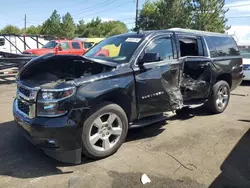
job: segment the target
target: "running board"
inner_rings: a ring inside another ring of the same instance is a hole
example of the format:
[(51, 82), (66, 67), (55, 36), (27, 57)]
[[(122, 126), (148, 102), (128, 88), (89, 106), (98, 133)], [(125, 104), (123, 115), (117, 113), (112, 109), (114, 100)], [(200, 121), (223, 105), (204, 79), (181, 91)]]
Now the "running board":
[(148, 117), (142, 119), (136, 120), (135, 121), (130, 123), (130, 127), (131, 129), (134, 128), (138, 128), (147, 126), (158, 122), (163, 121), (167, 119), (167, 117), (162, 114), (160, 115), (156, 115)]

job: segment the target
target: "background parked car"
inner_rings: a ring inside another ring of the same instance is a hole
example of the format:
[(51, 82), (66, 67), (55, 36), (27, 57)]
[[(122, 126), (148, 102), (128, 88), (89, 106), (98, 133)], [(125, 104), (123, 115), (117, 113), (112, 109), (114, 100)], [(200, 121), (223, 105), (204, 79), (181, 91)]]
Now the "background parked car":
[(83, 47), (83, 45), (81, 41), (75, 40), (51, 40), (41, 48), (37, 49), (32, 49), (26, 50), (22, 53), (26, 54), (43, 55), (49, 53), (53, 53), (58, 55), (69, 54), (77, 55), (81, 55), (85, 54), (86, 50)]

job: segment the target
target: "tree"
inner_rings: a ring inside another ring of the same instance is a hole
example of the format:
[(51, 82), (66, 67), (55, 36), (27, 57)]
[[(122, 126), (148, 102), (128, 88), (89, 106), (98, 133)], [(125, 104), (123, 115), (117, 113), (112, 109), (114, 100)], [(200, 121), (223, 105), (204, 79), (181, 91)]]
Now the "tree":
[(102, 34), (101, 35), (105, 37), (111, 37), (109, 36), (117, 35), (123, 33), (128, 32), (128, 28), (127, 27), (123, 22), (119, 21), (110, 21), (106, 22), (103, 22), (100, 27), (100, 30)]
[(224, 8), (225, 0), (157, 0), (153, 2), (147, 0), (139, 14), (138, 24), (140, 29), (146, 30), (159, 29), (165, 29), (177, 27), (184, 28), (196, 29), (201, 30), (219, 32), (223, 32), (230, 28), (226, 25), (227, 19), (225, 19), (225, 15), (228, 10)]
[(40, 34), (42, 27), (40, 25), (36, 26), (31, 25), (31, 26), (26, 29), (26, 32), (24, 32), (24, 29), (22, 29), (23, 31), (22, 32), (26, 34)]
[(227, 30), (231, 28), (230, 27), (226, 25), (227, 21), (226, 17), (225, 19), (225, 15), (227, 12), (229, 10), (224, 8), (225, 2), (225, 0), (208, 0), (210, 1), (204, 0), (194, 0), (190, 2), (190, 5), (193, 11), (192, 28), (201, 30), (219, 32), (223, 33)]
[(144, 30), (161, 29), (167, 29), (173, 27), (180, 27), (185, 28), (189, 26), (191, 20), (189, 16), (191, 10), (187, 1), (179, 0), (160, 0), (152, 2), (152, 3), (148, 0), (144, 4), (142, 9), (139, 14), (138, 24), (139, 28)]
[(61, 18), (59, 14), (58, 14), (56, 10), (54, 10), (52, 14), (49, 19), (48, 19), (43, 23), (41, 31), (41, 34), (48, 35), (52, 35), (56, 36), (60, 35), (61, 29)]
[(74, 21), (71, 15), (69, 14), (71, 13), (67, 13), (66, 15), (62, 17), (61, 30), (61, 34), (59, 34), (63, 37), (70, 39), (74, 38), (75, 34), (76, 27), (74, 23)]
[(21, 34), (21, 30), (17, 27), (12, 25), (8, 25), (4, 27), (0, 32), (2, 34)]
[(96, 18), (91, 20), (90, 22), (85, 24), (86, 23), (82, 20), (81, 19), (77, 25), (76, 34), (80, 37), (108, 37), (114, 35), (120, 34), (128, 31), (127, 27), (123, 22), (117, 21), (113, 21), (103, 22), (98, 17)]

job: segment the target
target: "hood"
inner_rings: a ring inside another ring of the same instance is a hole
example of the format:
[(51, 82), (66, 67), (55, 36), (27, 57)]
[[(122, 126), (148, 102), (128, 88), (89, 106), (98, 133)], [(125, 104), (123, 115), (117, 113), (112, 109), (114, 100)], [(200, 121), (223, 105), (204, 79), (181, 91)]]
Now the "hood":
[(112, 70), (116, 67), (116, 63), (109, 62), (101, 60), (91, 59), (82, 56), (70, 55), (60, 55), (48, 54), (34, 58), (22, 68), (17, 76), (17, 81), (25, 81), (29, 82), (32, 86), (42, 86), (47, 87), (48, 83), (52, 88), (62, 82), (74, 80), (79, 78), (83, 78), (90, 77), (94, 75), (102, 75)]
[(31, 54), (42, 55), (48, 53), (54, 53), (54, 49), (42, 48), (38, 49), (32, 49), (26, 50), (22, 53), (27, 54)]

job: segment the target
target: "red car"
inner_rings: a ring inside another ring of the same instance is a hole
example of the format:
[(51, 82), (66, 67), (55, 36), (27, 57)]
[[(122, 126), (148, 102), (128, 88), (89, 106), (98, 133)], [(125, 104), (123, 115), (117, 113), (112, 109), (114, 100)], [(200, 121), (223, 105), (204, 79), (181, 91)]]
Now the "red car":
[(26, 50), (22, 53), (27, 54), (32, 54), (40, 56), (48, 53), (53, 53), (59, 55), (67, 54), (78, 55), (82, 55), (86, 53), (86, 51), (83, 47), (83, 45), (81, 41), (73, 40), (51, 40), (51, 41), (44, 45), (42, 48), (38, 49), (32, 49)]

